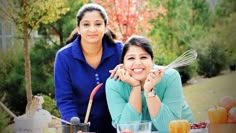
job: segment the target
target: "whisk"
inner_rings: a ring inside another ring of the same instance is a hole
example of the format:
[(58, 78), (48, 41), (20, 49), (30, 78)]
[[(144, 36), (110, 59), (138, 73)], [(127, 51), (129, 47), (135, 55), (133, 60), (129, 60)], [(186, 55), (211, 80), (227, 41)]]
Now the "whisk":
[(182, 54), (169, 64), (168, 65), (164, 67), (164, 70), (170, 69), (171, 68), (175, 68), (189, 65), (190, 64), (195, 60), (196, 60), (198, 54), (197, 54), (196, 50), (191, 49), (189, 50), (188, 50)]

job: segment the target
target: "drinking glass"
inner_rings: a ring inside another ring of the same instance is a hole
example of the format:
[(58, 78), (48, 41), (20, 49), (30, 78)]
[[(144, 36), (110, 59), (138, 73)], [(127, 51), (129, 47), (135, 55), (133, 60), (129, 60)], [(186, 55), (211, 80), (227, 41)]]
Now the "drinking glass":
[(78, 133), (76, 132), (80, 131), (84, 133), (85, 132), (89, 132), (90, 123), (80, 123), (77, 125), (66, 125), (68, 124), (62, 125), (62, 133)]
[(83, 133), (85, 132), (89, 132), (90, 123), (79, 123), (78, 126), (78, 130), (83, 131)]
[(122, 123), (118, 123), (117, 126), (117, 133), (151, 133), (151, 121), (133, 121), (135, 122)]
[(65, 124), (66, 125), (62, 124), (61, 127), (62, 133), (71, 133), (72, 129), (70, 128), (73, 128), (69, 125)]

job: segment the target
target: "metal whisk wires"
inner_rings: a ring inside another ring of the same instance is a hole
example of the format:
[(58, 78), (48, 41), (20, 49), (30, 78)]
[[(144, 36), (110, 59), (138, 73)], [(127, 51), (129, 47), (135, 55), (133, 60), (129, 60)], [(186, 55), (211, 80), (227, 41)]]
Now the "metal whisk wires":
[(171, 68), (175, 68), (188, 65), (190, 64), (195, 60), (196, 60), (198, 54), (197, 54), (196, 50), (191, 49), (185, 52), (177, 58), (164, 68), (166, 70)]

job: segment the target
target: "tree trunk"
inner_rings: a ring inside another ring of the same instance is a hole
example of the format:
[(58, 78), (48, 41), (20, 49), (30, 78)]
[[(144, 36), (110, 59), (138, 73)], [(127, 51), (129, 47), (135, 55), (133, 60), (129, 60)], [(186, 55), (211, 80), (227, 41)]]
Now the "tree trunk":
[(24, 57), (25, 63), (24, 61), (25, 73), (25, 81), (26, 89), (27, 103), (26, 110), (28, 109), (30, 104), (31, 104), (32, 98), (31, 80), (31, 70), (30, 55), (30, 51), (28, 41), (29, 37), (28, 36), (28, 27), (27, 14), (26, 16), (27, 12), (27, 7), (28, 5), (27, 0), (24, 0), (24, 11), (25, 13), (23, 25), (23, 30), (24, 46)]
[(63, 22), (62, 21), (58, 21), (59, 26), (58, 27), (59, 36), (60, 40), (60, 44), (61, 46), (64, 45), (63, 34)]

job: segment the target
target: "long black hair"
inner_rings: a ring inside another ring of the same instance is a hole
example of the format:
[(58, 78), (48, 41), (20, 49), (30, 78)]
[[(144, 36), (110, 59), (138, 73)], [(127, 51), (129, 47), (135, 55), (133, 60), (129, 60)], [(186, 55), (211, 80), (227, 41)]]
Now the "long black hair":
[(154, 57), (153, 54), (152, 46), (151, 46), (149, 41), (145, 37), (136, 35), (132, 35), (134, 36), (129, 37), (125, 43), (124, 44), (123, 51), (122, 49), (121, 63), (123, 63), (124, 59), (124, 57), (131, 46), (136, 46), (141, 48), (147, 52), (151, 57), (152, 61)]
[[(80, 22), (84, 16), (85, 13), (87, 12), (98, 11), (104, 20), (105, 25), (109, 24), (108, 23), (108, 16), (105, 10), (102, 6), (95, 3), (90, 3), (88, 4), (87, 4), (81, 7), (78, 12), (76, 16), (77, 24), (78, 27), (80, 23)], [(114, 32), (112, 32), (112, 30), (108, 28), (107, 32), (104, 34), (103, 39), (103, 40), (107, 40), (109, 43), (114, 44), (114, 39), (116, 39), (116, 36)], [(80, 36), (77, 32), (76, 27), (71, 33), (67, 40), (66, 39), (66, 44), (67, 44), (73, 41), (79, 36)]]

